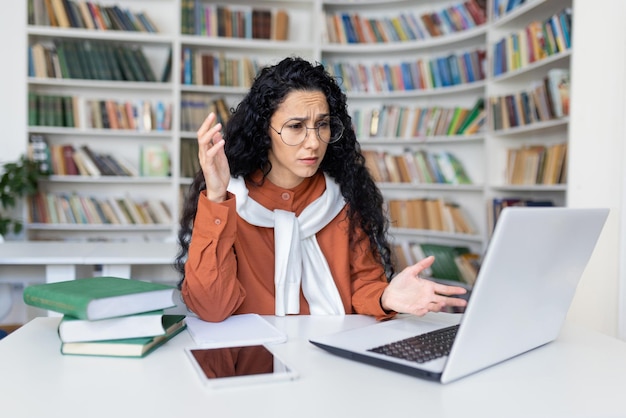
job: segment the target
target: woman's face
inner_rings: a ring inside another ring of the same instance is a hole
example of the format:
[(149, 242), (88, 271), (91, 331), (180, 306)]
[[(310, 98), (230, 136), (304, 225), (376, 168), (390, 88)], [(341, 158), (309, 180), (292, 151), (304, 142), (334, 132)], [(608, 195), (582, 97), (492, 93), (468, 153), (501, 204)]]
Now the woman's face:
[(324, 157), (328, 144), (319, 139), (315, 129), (307, 129), (304, 141), (298, 145), (286, 145), (278, 132), (288, 132), (283, 128), (287, 122), (293, 126), (304, 125), (308, 128), (312, 128), (329, 117), (329, 107), (325, 95), (318, 91), (293, 91), (287, 95), (282, 103), (276, 110), (271, 119), (269, 132), (271, 139), (271, 146), (268, 157), (272, 167), (267, 177), (274, 184), (283, 188), (292, 188), (298, 185), (306, 178), (313, 176), (317, 171)]

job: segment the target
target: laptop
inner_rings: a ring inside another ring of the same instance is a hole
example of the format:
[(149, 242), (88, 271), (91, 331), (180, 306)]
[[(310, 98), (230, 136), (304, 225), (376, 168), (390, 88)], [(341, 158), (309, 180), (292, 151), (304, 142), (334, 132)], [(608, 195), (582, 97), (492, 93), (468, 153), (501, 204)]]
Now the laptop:
[[(400, 315), (395, 319), (352, 330), (311, 338), (310, 343), (339, 356), (395, 371), (444, 383), (453, 381), (489, 367), (553, 341), (558, 335), (564, 322), (580, 278), (593, 251), (608, 214), (608, 209), (588, 209), (549, 207), (510, 207), (503, 210), (497, 222), (466, 308), (464, 314), (430, 313), (422, 317), (411, 315)], [(434, 349), (426, 350), (422, 339), (434, 334), (450, 334), (451, 345), (447, 347), (440, 341)]]

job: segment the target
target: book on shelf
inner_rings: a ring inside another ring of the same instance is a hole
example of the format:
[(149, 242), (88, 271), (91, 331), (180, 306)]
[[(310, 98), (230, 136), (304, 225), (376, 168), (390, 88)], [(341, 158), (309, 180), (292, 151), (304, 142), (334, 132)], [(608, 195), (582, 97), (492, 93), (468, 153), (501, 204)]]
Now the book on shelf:
[(442, 198), (416, 198), (414, 199), (390, 199), (387, 203), (391, 222), (394, 227), (415, 229), (422, 230), (433, 230), (451, 233), (455, 233), (470, 234), (475, 232), (472, 224), (462, 209), (458, 204), (446, 201)]
[(231, 7), (226, 5), (201, 3), (193, 0), (181, 0), (181, 33), (191, 35), (199, 35), (215, 37), (254, 39), (288, 40), (288, 12), (282, 9), (260, 8), (255, 6), (245, 7)]
[(472, 124), (478, 119), (487, 115), (484, 114), (485, 106), (485, 102), (484, 98), (480, 97), (469, 111), (466, 116), (460, 124), (456, 132), (458, 134), (471, 134), (467, 132)]
[(381, 16), (362, 16), (358, 13), (340, 12), (325, 14), (326, 39), (332, 43), (368, 43), (399, 42), (419, 40), (455, 33), (474, 28), (487, 22), (484, 4), (480, 1), (470, 0), (453, 6), (441, 7), (431, 12), (421, 13), (408, 11), (400, 13), (386, 13)]
[(180, 145), (180, 161), (181, 177), (194, 177), (196, 173), (200, 170), (200, 166), (198, 156), (198, 145), (197, 140), (193, 139), (182, 139)]
[(462, 253), (458, 255), (454, 258), (455, 263), (459, 271), (462, 281), (471, 286), (474, 286), (482, 261), (482, 260), (479, 254), (473, 253), (467, 252), (469, 253)]
[(443, 178), (443, 182), (447, 184), (473, 184), (463, 165), (459, 159), (452, 153), (448, 151), (442, 151), (440, 152), (430, 153), (433, 155), (436, 168), (441, 174)]
[(51, 0), (51, 4), (55, 18), (57, 22), (59, 27), (63, 28), (67, 28), (71, 27), (69, 17), (63, 1), (64, 0)]
[[(343, 62), (339, 60), (323, 60), (325, 66), (330, 74), (343, 80), (343, 88), (348, 92), (384, 92), (437, 89), (476, 82), (485, 79), (483, 68), (486, 58), (486, 52), (482, 47), (468, 51), (458, 52), (439, 57), (423, 57), (416, 60), (393, 63), (378, 64), (376, 63), (368, 64), (349, 62)], [(458, 73), (459, 77), (451, 78), (449, 74), (453, 72)], [(450, 67), (454, 65), (454, 70)]]
[[(396, 270), (396, 271), (400, 271), (406, 267), (417, 263), (425, 258), (426, 256), (422, 250), (419, 243), (406, 241), (401, 241), (394, 244), (392, 248)], [(429, 266), (420, 273), (425, 277), (432, 277), (432, 271)]]
[(61, 0), (28, 0), (32, 3), (33, 13), (29, 18), (29, 24), (33, 25), (69, 28), (81, 28), (93, 30), (117, 30), (130, 31), (157, 32), (156, 25), (146, 22), (147, 15), (143, 12), (138, 13), (118, 6), (105, 6), (89, 1)]
[(456, 184), (472, 184), (471, 180), (460, 160), (449, 151), (431, 152), (422, 149), (417, 151), (408, 150), (399, 155), (395, 155), (387, 152), (370, 150), (363, 151), (367, 167), (375, 181), (381, 182), (404, 183), (421, 183)]
[(61, 353), (65, 355), (74, 355), (97, 356), (142, 358), (146, 356), (163, 345), (177, 335), (186, 328), (185, 315), (165, 315), (163, 323), (166, 332), (162, 335), (137, 338), (105, 340), (101, 341), (71, 342), (61, 342)]
[(413, 264), (409, 254), (408, 242), (400, 242), (402, 243), (392, 245), (392, 260), (395, 271), (400, 271), (409, 266)]
[(171, 212), (165, 203), (156, 199), (134, 200), (127, 198), (98, 198), (67, 193), (56, 194), (39, 191), (34, 195), (28, 198), (28, 211), (29, 221), (36, 223), (71, 224), (114, 224), (118, 225), (145, 224), (169, 224), (172, 220)]
[(29, 126), (44, 126), (67, 127), (78, 127), (78, 111), (77, 107), (78, 99), (72, 96), (62, 95), (38, 94), (33, 92), (29, 92), (28, 99), (28, 120)]
[(166, 146), (153, 144), (151, 145), (142, 145), (140, 151), (140, 170), (141, 176), (154, 177), (166, 177), (170, 175), (170, 157)]
[(558, 118), (569, 115), (570, 93), (570, 69), (560, 68), (549, 69), (547, 74), (548, 86), (550, 93), (551, 102), (554, 112), (554, 116)]
[(519, 197), (498, 197), (491, 199), (488, 203), (487, 213), (488, 231), (490, 236), (492, 234), (501, 212), (504, 208), (512, 206), (539, 207), (553, 206), (556, 204), (551, 200), (538, 200)]
[[(89, 6), (87, 1), (80, 1), (78, 4), (78, 8), (85, 28), (88, 29), (93, 30), (97, 29), (96, 24), (92, 15), (90, 11)], [(36, 3), (39, 0), (35, 0)]]
[(549, 145), (528, 145), (517, 148), (508, 148), (507, 155), (506, 175), (505, 179), (507, 184), (540, 185), (538, 184), (549, 185), (563, 183), (565, 174), (564, 170), (567, 151), (567, 143), (560, 143)]
[(58, 325), (58, 333), (59, 337), (62, 342), (76, 342), (109, 340), (158, 336), (166, 334), (167, 323), (170, 320), (163, 310), (158, 310), (139, 313), (125, 316), (95, 320), (86, 320), (77, 318), (70, 315), (64, 315)]
[(541, 60), (549, 56), (564, 52), (571, 48), (571, 8), (566, 8), (542, 20), (532, 20), (527, 26), (504, 37), (494, 43), (492, 50), (492, 70), (494, 77), (525, 67), (531, 63)]
[(467, 283), (457, 265), (456, 259), (461, 255), (471, 253), (470, 248), (463, 246), (454, 246), (430, 243), (421, 243), (420, 246), (425, 256), (433, 256), (436, 258), (430, 268), (432, 273), (432, 278)]
[(38, 284), (26, 287), (23, 294), (24, 303), (32, 306), (53, 311), (82, 319), (94, 320), (129, 315), (137, 313), (170, 308), (175, 306), (173, 299), (175, 288), (166, 284), (107, 276), (103, 276), (52, 283)]
[(30, 134), (27, 152), (27, 157), (38, 164), (40, 173), (45, 173), (49, 174), (53, 172), (52, 167), (52, 161), (51, 150), (46, 136), (42, 134)]
[(261, 9), (253, 9), (251, 17), (252, 33), (252, 39), (270, 39), (271, 37), (272, 14), (271, 10)]
[(492, 5), (492, 11), (494, 19), (500, 18), (510, 12), (524, 4), (526, 0), (493, 0)]
[(542, 79), (531, 81), (529, 89), (502, 96), (493, 96), (489, 98), (489, 105), (492, 111), (492, 126), (494, 130), (502, 130), (561, 118), (569, 114), (569, 91), (570, 85), (568, 69), (553, 69)]
[(272, 32), (271, 38), (278, 41), (284, 41), (288, 40), (289, 36), (289, 16), (287, 11), (283, 9), (278, 9), (274, 14), (272, 19), (271, 34)]
[(35, 43), (29, 47), (29, 68), (31, 68), (31, 76), (50, 78), (79, 79), (91, 79), (121, 81), (152, 82), (157, 81), (156, 76), (141, 47), (94, 40), (64, 40), (58, 39), (49, 44)]

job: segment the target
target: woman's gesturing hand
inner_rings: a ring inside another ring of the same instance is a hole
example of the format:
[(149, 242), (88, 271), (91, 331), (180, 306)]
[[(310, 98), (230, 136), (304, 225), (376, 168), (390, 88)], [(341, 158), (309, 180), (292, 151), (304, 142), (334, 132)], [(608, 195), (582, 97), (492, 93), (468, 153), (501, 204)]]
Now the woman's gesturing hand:
[(224, 150), (224, 146), (225, 142), (221, 133), (222, 125), (219, 123), (215, 123), (217, 119), (216, 114), (212, 112), (207, 117), (197, 132), (199, 151), (198, 157), (204, 176), (206, 184), (206, 190), (208, 199), (215, 202), (221, 202), (225, 200), (228, 185), (230, 178), (230, 174), (228, 162)]
[(413, 265), (406, 268), (393, 278), (381, 297), (381, 305), (385, 310), (422, 316), (429, 312), (439, 312), (445, 307), (465, 307), (467, 303), (464, 299), (449, 296), (461, 295), (467, 293), (465, 288), (457, 286), (449, 286), (441, 284), (419, 277), (419, 273), (433, 264), (434, 257), (430, 256)]

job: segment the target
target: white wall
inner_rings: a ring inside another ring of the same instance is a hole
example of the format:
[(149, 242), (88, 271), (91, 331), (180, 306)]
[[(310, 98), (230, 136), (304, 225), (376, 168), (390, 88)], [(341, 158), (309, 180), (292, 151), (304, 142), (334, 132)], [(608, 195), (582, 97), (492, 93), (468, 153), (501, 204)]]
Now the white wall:
[(624, 77), (626, 73), (626, 24), (626, 3), (622, 0), (574, 0), (572, 75), (572, 101), (570, 131), (570, 159), (568, 187), (568, 205), (574, 207), (607, 207), (611, 209), (611, 213), (592, 258), (586, 270), (569, 314), (569, 319), (589, 326), (609, 335), (618, 335), (619, 299), (620, 254), (624, 252), (620, 237), (624, 179), (623, 161), (624, 157), (626, 87)]
[(7, 7), (0, 15), (0, 49), (4, 58), (0, 68), (0, 163), (15, 159), (25, 151), (26, 145), (25, 128), (27, 124), (27, 100), (25, 78), (27, 71), (26, 51), (27, 47), (25, 32), (27, 11), (27, 0), (11, 1), (11, 7)]

